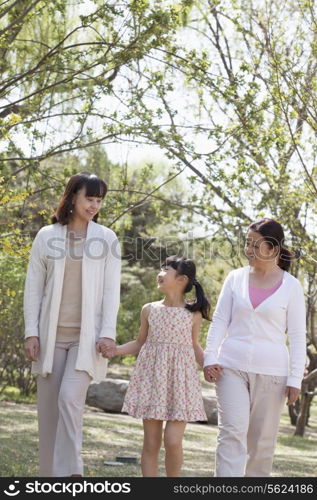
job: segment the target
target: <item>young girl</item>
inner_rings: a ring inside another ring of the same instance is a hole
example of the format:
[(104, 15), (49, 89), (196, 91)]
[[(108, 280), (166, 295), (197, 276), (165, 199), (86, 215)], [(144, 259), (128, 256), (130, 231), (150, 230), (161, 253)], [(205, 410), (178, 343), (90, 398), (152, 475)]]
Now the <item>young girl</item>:
[[(210, 305), (201, 286), (196, 279), (196, 268), (193, 260), (172, 256), (167, 259), (157, 277), (157, 288), (166, 295), (163, 300), (145, 304), (141, 312), (141, 323), (137, 339), (117, 347), (102, 347), (102, 353), (108, 357), (116, 355), (135, 354), (139, 353), (136, 365), (126, 394), (122, 411), (138, 418), (143, 418), (144, 438), (141, 463), (143, 477), (157, 476), (159, 453), (162, 441), (163, 421), (167, 421), (164, 432), (165, 459), (166, 475), (172, 477), (179, 476), (182, 463), (182, 440), (187, 422), (207, 420), (202, 398), (199, 376), (196, 368), (195, 359), (201, 367), (203, 363), (203, 350), (199, 343), (199, 333), (202, 317), (209, 320)], [(196, 301), (187, 304), (184, 296), (194, 286), (196, 290)]]

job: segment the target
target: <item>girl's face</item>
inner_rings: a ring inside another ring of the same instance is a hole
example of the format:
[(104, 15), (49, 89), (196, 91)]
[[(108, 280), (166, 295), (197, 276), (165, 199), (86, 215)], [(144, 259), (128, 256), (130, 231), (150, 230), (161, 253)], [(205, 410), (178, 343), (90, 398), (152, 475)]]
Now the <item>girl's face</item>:
[(175, 269), (170, 266), (163, 266), (157, 276), (157, 287), (160, 291), (164, 292), (166, 291), (170, 291), (174, 289), (181, 288), (186, 286), (188, 280), (187, 276), (183, 275), (179, 275)]
[(249, 261), (249, 264), (254, 266), (260, 262), (269, 261), (275, 260), (276, 256), (276, 247), (273, 247), (270, 243), (266, 242), (261, 234), (257, 232), (251, 230), (248, 231), (244, 248), (244, 252), (246, 256)]
[(83, 187), (74, 195), (73, 200), (74, 205), (73, 206), (73, 216), (83, 221), (88, 222), (92, 220), (95, 215), (99, 212), (101, 205), (102, 201), (102, 197), (86, 196), (86, 187)]

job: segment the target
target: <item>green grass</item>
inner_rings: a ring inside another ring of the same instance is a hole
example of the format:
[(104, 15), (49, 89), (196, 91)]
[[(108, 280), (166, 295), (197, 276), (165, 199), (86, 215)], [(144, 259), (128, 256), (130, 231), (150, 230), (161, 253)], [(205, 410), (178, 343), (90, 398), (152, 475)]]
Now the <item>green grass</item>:
[[(126, 415), (106, 413), (86, 406), (84, 417), (84, 428), (83, 455), (85, 466), (85, 475), (89, 477), (132, 477), (141, 476), (140, 463), (140, 456), (143, 435), (141, 421)], [(34, 404), (19, 404), (9, 401), (0, 403), (0, 441), (1, 445), (0, 464), (0, 476), (37, 476), (37, 431), (36, 408)], [(292, 436), (293, 428), (289, 426), (287, 412), (284, 413), (281, 423), (272, 476), (291, 477), (311, 477), (316, 475), (317, 455), (317, 430), (316, 409), (314, 407), (314, 416), (304, 438)], [(216, 437), (217, 426), (202, 424), (187, 424), (184, 440), (184, 463), (182, 471), (182, 477), (207, 477), (213, 474)], [(104, 461), (115, 461), (118, 455), (136, 456), (139, 463), (120, 466), (104, 466)], [(160, 475), (164, 477), (164, 453), (161, 449), (160, 462)]]
[[(143, 437), (142, 422), (127, 415), (108, 413), (86, 406), (84, 415), (83, 456), (85, 467), (85, 475), (89, 477), (134, 477), (141, 476), (140, 457)], [(23, 477), (37, 476), (37, 425), (36, 404), (32, 403), (19, 402), (18, 395), (14, 392), (6, 396), (6, 401), (0, 401), (0, 476)], [(272, 475), (282, 477), (315, 477), (317, 470), (317, 403), (316, 398), (311, 410), (310, 426), (306, 428), (305, 437), (293, 436), (294, 428), (290, 424), (286, 406), (281, 419)], [(183, 446), (184, 452), (183, 477), (209, 477), (213, 475), (217, 427), (212, 425), (189, 423), (186, 428)], [(128, 379), (132, 368), (127, 366), (110, 365), (108, 376)], [(137, 464), (126, 464), (122, 466), (105, 466), (104, 461), (114, 462), (117, 456), (137, 456)], [(161, 449), (159, 475), (164, 477), (164, 450)], [(203, 390), (210, 389), (210, 385), (202, 381)]]

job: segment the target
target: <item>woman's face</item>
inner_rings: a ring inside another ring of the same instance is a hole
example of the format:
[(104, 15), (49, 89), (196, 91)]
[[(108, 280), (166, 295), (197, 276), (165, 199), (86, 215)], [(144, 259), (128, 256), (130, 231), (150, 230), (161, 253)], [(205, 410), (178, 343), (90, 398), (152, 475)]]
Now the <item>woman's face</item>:
[(102, 197), (86, 196), (86, 188), (85, 186), (74, 195), (73, 201), (74, 205), (73, 206), (73, 216), (82, 220), (88, 223), (88, 222), (92, 220), (95, 215), (99, 212), (101, 205), (102, 201)]
[(250, 265), (255, 265), (261, 262), (274, 261), (276, 257), (276, 247), (274, 247), (269, 243), (265, 241), (263, 236), (260, 233), (250, 230), (247, 234), (244, 248), (244, 252), (248, 260)]

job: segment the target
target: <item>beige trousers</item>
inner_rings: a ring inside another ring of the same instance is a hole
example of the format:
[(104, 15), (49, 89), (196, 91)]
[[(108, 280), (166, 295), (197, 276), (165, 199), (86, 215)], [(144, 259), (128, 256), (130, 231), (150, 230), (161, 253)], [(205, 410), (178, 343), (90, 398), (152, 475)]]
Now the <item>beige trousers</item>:
[(37, 390), (39, 437), (39, 454), (40, 476), (49, 477), (56, 477), (69, 476), (73, 474), (83, 474), (83, 462), (81, 457), (83, 413), (86, 395), (91, 379), (87, 372), (75, 370), (79, 342), (56, 342), (52, 373), (45, 377), (37, 376)]
[(215, 477), (240, 477), (244, 476), (263, 477), (269, 476), (271, 472), (273, 459), (281, 413), (285, 402), (285, 391), (287, 377), (256, 374), (224, 368), (222, 374), (216, 383), (216, 390), (218, 406), (218, 430), (216, 456)]

